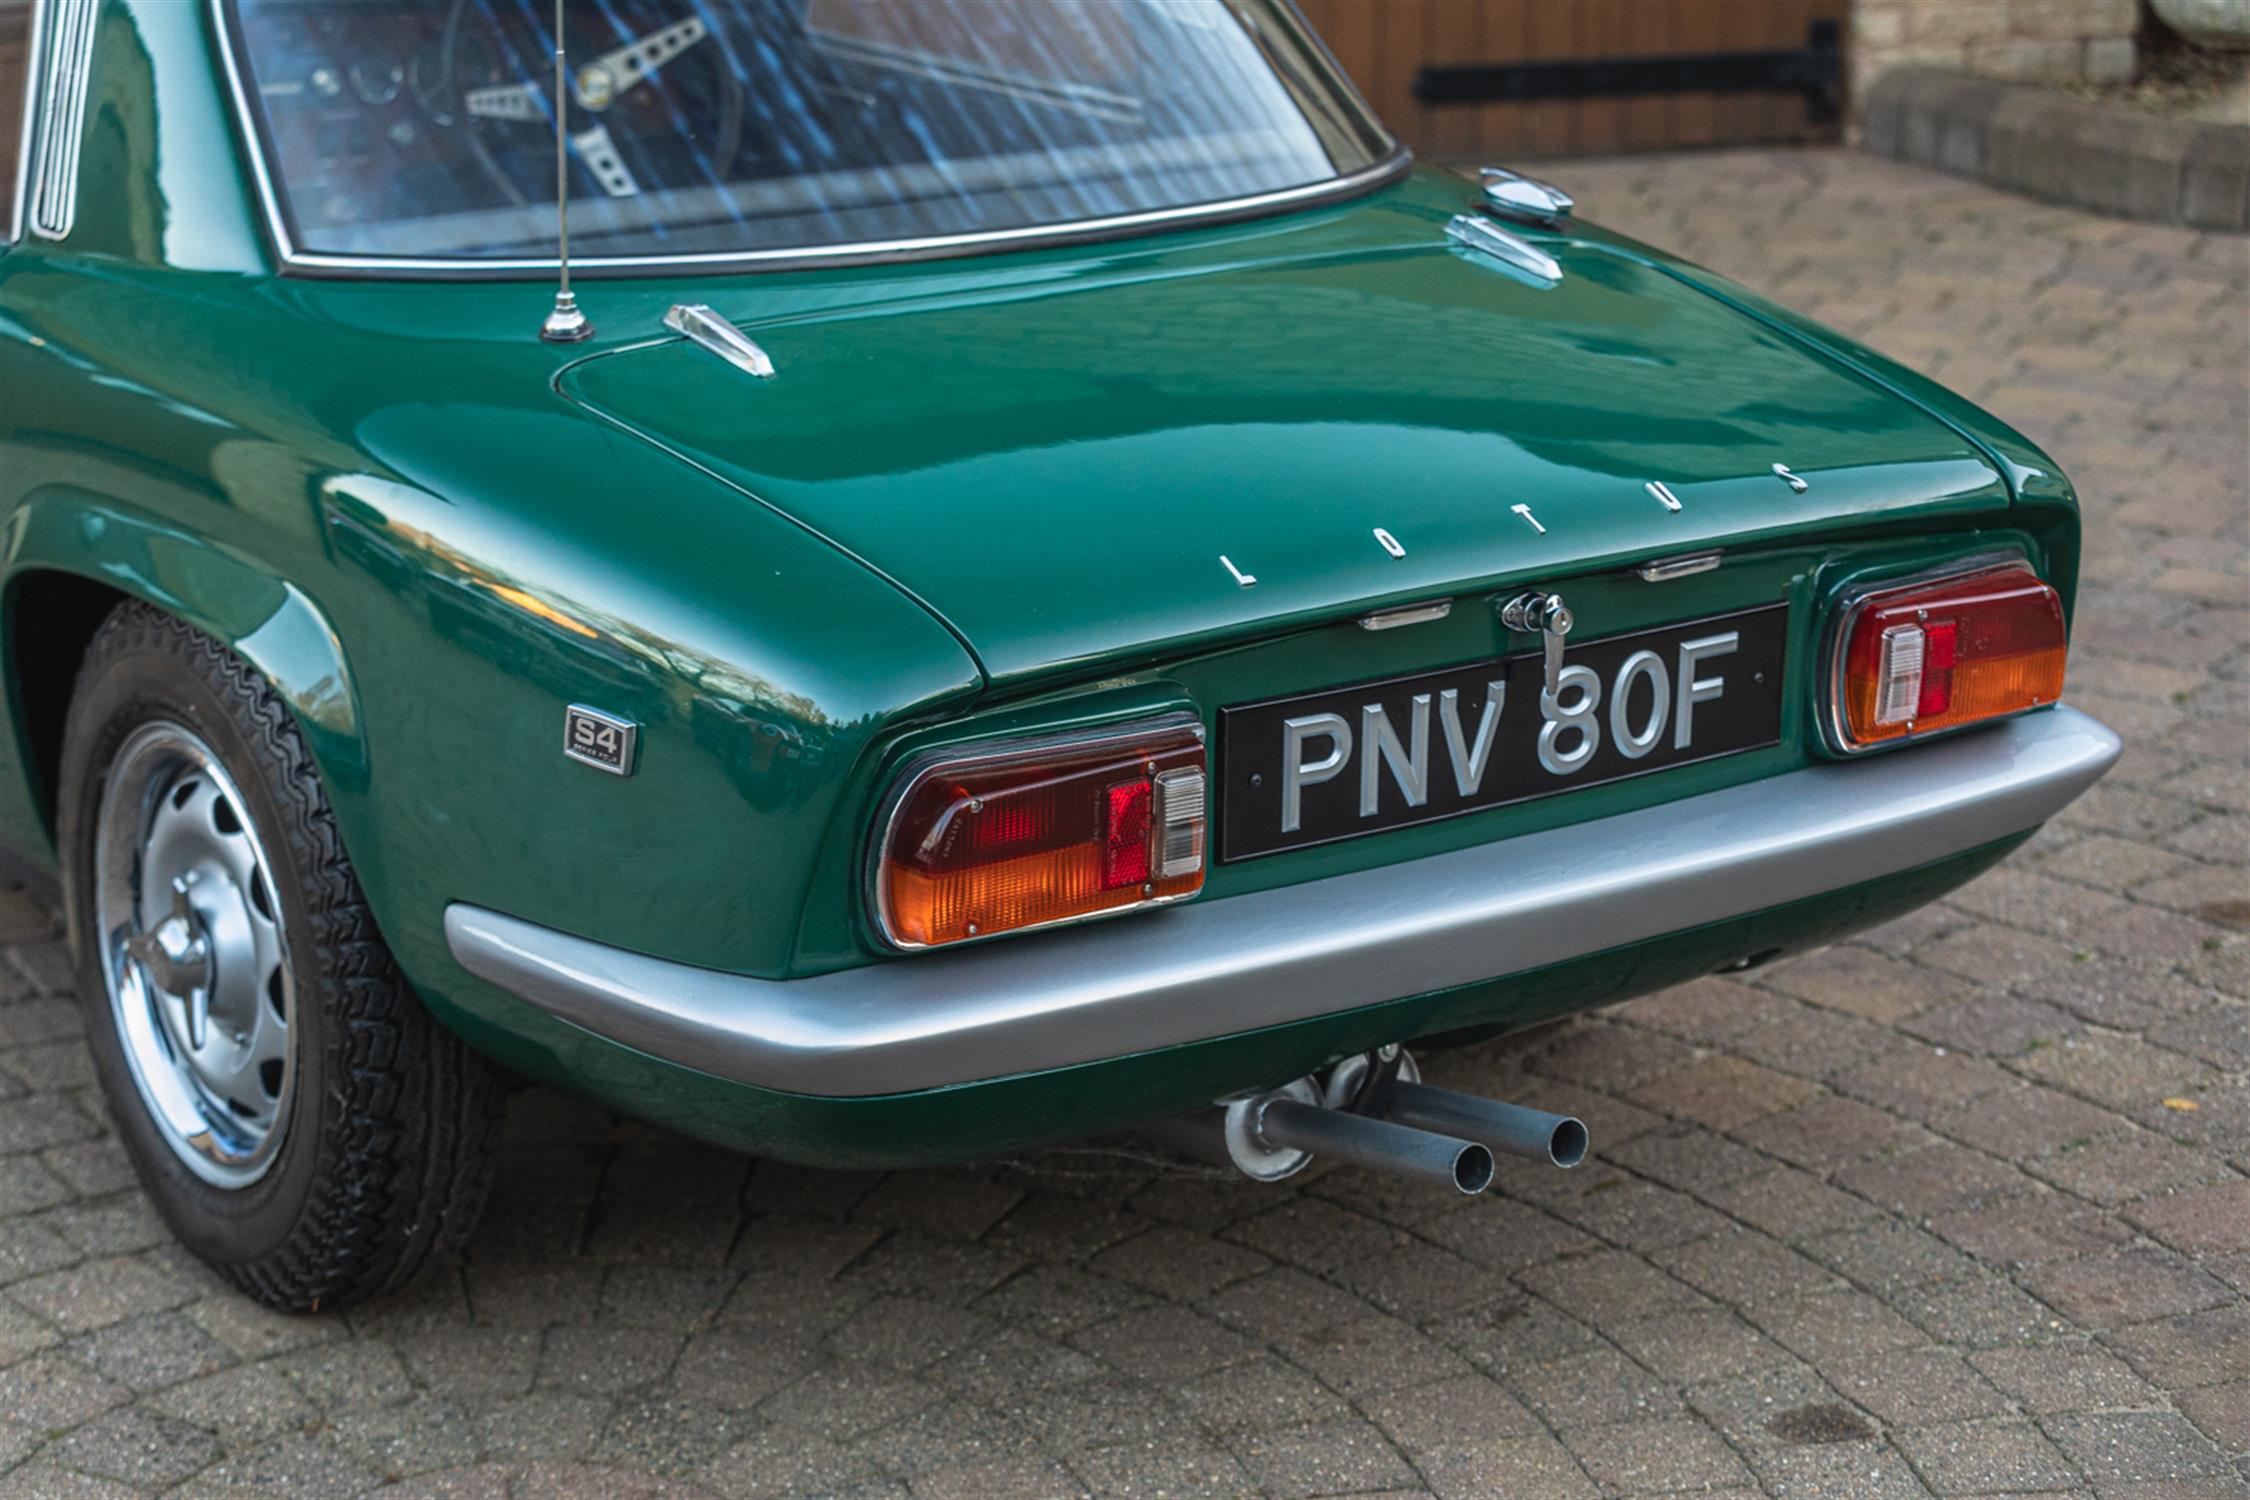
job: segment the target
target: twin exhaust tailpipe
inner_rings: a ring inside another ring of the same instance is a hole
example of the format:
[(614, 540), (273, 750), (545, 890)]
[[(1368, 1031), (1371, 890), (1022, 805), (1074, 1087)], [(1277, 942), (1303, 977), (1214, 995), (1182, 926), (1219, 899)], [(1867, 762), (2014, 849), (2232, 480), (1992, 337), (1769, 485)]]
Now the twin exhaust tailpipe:
[(1388, 1048), (1389, 1052), (1346, 1059), (1322, 1078), (1308, 1077), (1255, 1097), (1239, 1099), (1151, 1129), (1170, 1145), (1235, 1168), (1259, 1180), (1277, 1180), (1297, 1172), (1315, 1158), (1328, 1158), (1448, 1187), (1466, 1196), (1483, 1192), (1494, 1176), (1496, 1151), (1571, 1168), (1583, 1160), (1590, 1140), (1580, 1120), (1423, 1084), (1411, 1057)]

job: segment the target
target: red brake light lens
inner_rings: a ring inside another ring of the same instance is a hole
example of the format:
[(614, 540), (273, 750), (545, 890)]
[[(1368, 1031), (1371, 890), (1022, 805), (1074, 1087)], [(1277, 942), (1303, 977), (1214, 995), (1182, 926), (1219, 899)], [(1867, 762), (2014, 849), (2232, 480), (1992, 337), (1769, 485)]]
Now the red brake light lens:
[(2065, 672), (2066, 640), (2059, 595), (2018, 561), (1880, 590), (1862, 596), (1850, 607), (1836, 671), (1837, 731), (1847, 750), (2016, 713), (2058, 700)]
[(1205, 866), (1206, 759), (1199, 725), (1172, 720), (1114, 730), (1091, 738), (996, 746), (924, 763), (909, 773), (877, 850), (874, 880), (880, 920), (889, 942), (904, 948), (930, 947), (1190, 897), (1202, 888)]

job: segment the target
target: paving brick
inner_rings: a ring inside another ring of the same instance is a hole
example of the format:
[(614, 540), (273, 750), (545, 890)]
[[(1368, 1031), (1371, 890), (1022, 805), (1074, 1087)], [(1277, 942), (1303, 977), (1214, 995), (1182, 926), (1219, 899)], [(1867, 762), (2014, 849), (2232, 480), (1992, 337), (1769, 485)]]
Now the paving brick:
[(1909, 1350), (1844, 1358), (1831, 1367), (1828, 1378), (1846, 1398), (1891, 1427), (1910, 1427), (2000, 1415), (2010, 1410), (2006, 1396), (1959, 1355), (1940, 1349)]
[(2107, 1329), (2227, 1304), (2231, 1299), (2225, 1287), (2189, 1262), (2165, 1250), (2126, 1248), (2072, 1261), (2050, 1263), (2025, 1272), (2025, 1283), (2042, 1299), (2084, 1328)]
[(1801, 1292), (1832, 1285), (1835, 1277), (1817, 1263), (1768, 1235), (1736, 1229), (1685, 1245), (1669, 1247), (1653, 1252), (1651, 1258), (1678, 1280), (1723, 1303), (1740, 1306), (1794, 1296)]
[(1748, 1225), (1792, 1244), (1816, 1235), (1870, 1222), (1883, 1216), (1881, 1210), (1794, 1167), (1786, 1167), (1711, 1191), (1708, 1196), (1713, 1205)]
[(1363, 1404), (1368, 1416), (1409, 1453), (1420, 1453), (1466, 1440), (1529, 1435), (1543, 1430), (1535, 1416), (1499, 1384), (1482, 1374), (1456, 1376), (1374, 1397)]
[(1378, 1430), (1361, 1419), (1331, 1421), (1246, 1437), (1236, 1447), (1236, 1455), (1249, 1474), (1275, 1492), (1312, 1494), (1359, 1492), (1415, 1485), (1417, 1475)]
[(1735, 1133), (1746, 1144), (1790, 1163), (1819, 1172), (1874, 1157), (1894, 1153), (1925, 1139), (1910, 1125), (1868, 1104), (1834, 1095), (1824, 1095), (1798, 1108), (1748, 1124)]
[(1693, 1309), (1615, 1324), (1608, 1328), (1609, 1338), (1638, 1364), (1666, 1380), (1682, 1383), (1712, 1380), (1787, 1361), (1790, 1356), (1733, 1310)]
[(1804, 1101), (1817, 1091), (1809, 1082), (1735, 1057), (1711, 1057), (1671, 1072), (1633, 1091), (1634, 1102), (1668, 1115), (1726, 1131)]
[[(1948, 898), (1951, 904), (1995, 922), (2032, 931), (2081, 946), (2072, 940), (2099, 921), (2114, 914), (2124, 903), (2120, 897), (2010, 863), (1995, 870)], [(2183, 804), (2142, 794), (2143, 800), (2171, 810), (2169, 820), (2144, 807), (2139, 822), (2151, 832), (2162, 833), (2185, 822), (2192, 814)], [(2109, 812), (2112, 819), (2124, 816), (2119, 810)], [(2081, 811), (2075, 804), (2069, 813)]]
[(1938, 1280), (1963, 1278), (1978, 1273), (1977, 1263), (1930, 1232), (1894, 1219), (1813, 1238), (1802, 1247), (1807, 1255), (1853, 1283), (1881, 1292)]
[[(2208, 989), (2178, 976), (2172, 964), (2099, 955), (2021, 986), (2019, 992), (2105, 1028), (2128, 1032), (2206, 1007), (2212, 998)], [(2057, 1036), (2057, 1046), (2068, 1040), (2070, 1057), (2041, 1053), (2042, 1066), (2025, 1069), (2063, 1087), (2080, 1065), (2074, 1039)]]
[[(1471, 1367), (1493, 1375), (1603, 1347), (1606, 1342), (1588, 1325), (1537, 1298), (1485, 1308), (1465, 1319), (1447, 1320), (1426, 1326), (1423, 1332), (1457, 1357), (1456, 1368)], [(1324, 1379), (1360, 1381), (1361, 1375), (1334, 1364), (1322, 1373)], [(1389, 1382), (1384, 1388), (1434, 1379), (1444, 1368)]]
[(1894, 1025), (1954, 996), (1962, 987), (1958, 981), (1946, 975), (1854, 946), (1838, 946), (1794, 961), (1763, 976), (1762, 983), (1784, 993), (1882, 1025)]
[(1645, 1251), (1700, 1238), (1729, 1227), (1726, 1219), (1688, 1195), (1644, 1181), (1624, 1181), (1605, 1176), (1596, 1180), (1601, 1189), (1575, 1198), (1558, 1199), (1550, 1206), (1553, 1213), (1600, 1239), (1632, 1250)]
[(2180, 1410), (2221, 1452), (2238, 1456), (2250, 1453), (2250, 1379), (2189, 1392), (2179, 1399)]
[(1916, 1428), (1896, 1434), (1897, 1444), (1938, 1495), (1949, 1495), (2049, 1489), (2075, 1486), (2080, 1476), (2060, 1450), (2032, 1423), (2018, 1419)]
[(1830, 1363), (1847, 1357), (1917, 1346), (1925, 1341), (1922, 1333), (1879, 1299), (1856, 1289), (1838, 1288), (1774, 1302), (1763, 1302), (1746, 1310), (1745, 1315), (1777, 1343), (1815, 1365)]
[(2030, 1085), (1988, 1094), (1931, 1120), (1933, 1128), (1956, 1141), (2005, 1157), (2020, 1160), (2045, 1156), (2073, 1142), (2084, 1142), (2105, 1134), (2129, 1130), (2129, 1124), (2119, 1116), (2054, 1089)]
[(1591, 1500), (1600, 1493), (1566, 1449), (1547, 1436), (1487, 1440), (1468, 1440), (1424, 1453), (1418, 1464), (1432, 1492), (1443, 1500), (1462, 1500), (1502, 1494), (1527, 1500)]
[(232, 1356), (213, 1339), (175, 1312), (133, 1318), (107, 1327), (74, 1343), (71, 1352), (105, 1377), (140, 1392), (159, 1390), (182, 1381), (207, 1376), (234, 1362)]
[(2072, 962), (2073, 945), (2058, 940), (1992, 924), (1978, 924), (1943, 937), (1917, 954), (1919, 960), (1958, 977), (1990, 985), (2013, 985), (2062, 968)]
[(1606, 1092), (1626, 1093), (1691, 1064), (1697, 1060), (1694, 1049), (1668, 1038), (1641, 1036), (1630, 1045), (1624, 1045), (1603, 1026), (1566, 1030), (1533, 1060), (1537, 1072), (1563, 1081)]
[(1969, 1360), (1987, 1379), (2034, 1414), (2148, 1405), (2159, 1393), (2119, 1358), (2093, 1345), (2055, 1343), (2042, 1345), (1996, 1348), (1970, 1354)]
[(2083, 1473), (2100, 1487), (2126, 1481), (2174, 1480), (2201, 1477), (2232, 1477), (2235, 1472), (2213, 1445), (2182, 1416), (2166, 1411), (2069, 1413), (2050, 1418), (2043, 1425)]
[(1754, 1464), (1767, 1493), (1793, 1500), (1812, 1500), (1816, 1497), (1850, 1496), (1857, 1500), (1906, 1500), (1931, 1494), (1900, 1454), (1877, 1440), (1850, 1442), (1822, 1442), (1780, 1448), (1757, 1456)]
[(0, 1410), (13, 1420), (37, 1429), (59, 1432), (78, 1426), (129, 1400), (129, 1391), (108, 1381), (77, 1360), (49, 1351), (0, 1370)]
[(1233, 1457), (1220, 1449), (1189, 1440), (1131, 1448), (1098, 1449), (1075, 1458), (1072, 1467), (1098, 1497), (1124, 1497), (1151, 1493), (1187, 1497), (1225, 1497), (1254, 1492), (1254, 1483)]
[(1639, 1369), (1616, 1350), (1598, 1347), (1555, 1360), (1509, 1368), (1501, 1376), (1511, 1392), (1551, 1428), (1564, 1429), (1641, 1420), (1669, 1414), (1680, 1406), (1679, 1397), (1668, 1383)]
[(218, 1441), (207, 1432), (144, 1407), (123, 1407), (72, 1431), (49, 1450), (49, 1457), (74, 1469), (150, 1491), (178, 1484), (220, 1459), (223, 1451)]
[(1687, 1490), (1703, 1490), (1722, 1485), (1749, 1485), (1752, 1476), (1717, 1434), (1695, 1421), (1679, 1420), (1637, 1422), (1564, 1432), (1561, 1438), (1589, 1476), (1608, 1491), (1645, 1494)]
[(1780, 1015), (1791, 1013), (1796, 1007), (1735, 980), (1712, 976), (1624, 1004), (1611, 1013), (1617, 1018), (1663, 1031), (1698, 1047), (1719, 1047)]
[(1077, 1335), (1073, 1341), (1080, 1349), (1125, 1374), (1152, 1380), (1183, 1380), (1249, 1357), (1254, 1351), (1252, 1344), (1213, 1320), (1184, 1309), (1163, 1307), (1128, 1314)]
[[(1171, 1397), (1205, 1430), (1223, 1436), (1249, 1432), (1275, 1431), (1348, 1416), (1352, 1408), (1317, 1379), (1271, 1355), (1263, 1354), (1238, 1364), (1227, 1366), (1170, 1388)], [(1380, 1407), (1386, 1398), (1379, 1398), (1364, 1408), (1381, 1423)], [(1507, 1406), (1515, 1404), (1495, 1389), (1494, 1394)]]
[[(1570, 1315), (1597, 1322), (1627, 1314), (1648, 1315), (1677, 1307), (1698, 1306), (1703, 1300), (1696, 1291), (1669, 1276), (1647, 1260), (1624, 1251), (1606, 1250), (1528, 1270), (1518, 1276), (1524, 1286)], [(1670, 1250), (1655, 1252), (1659, 1264), (1677, 1267), (1681, 1251)]]
[(2128, 1216), (2158, 1240), (2191, 1257), (2250, 1250), (2250, 1182), (2231, 1178), (2215, 1186), (2139, 1201)]
[(2005, 1278), (1989, 1275), (1971, 1279), (1928, 1283), (1901, 1288), (1892, 1295), (1894, 1309), (1935, 1341), (1964, 1350), (1984, 1349), (2061, 1336), (2070, 1326), (2043, 1304)]
[(1734, 1051), (1753, 1062), (1797, 1077), (1826, 1080), (1893, 1045), (1894, 1033), (1850, 1015), (1809, 1006), (1798, 1006), (1790, 1013), (1735, 1039), (1730, 1045)]
[(2008, 1089), (2016, 1082), (2012, 1075), (1986, 1060), (1941, 1048), (1908, 1043), (1861, 1064), (1834, 1079), (1837, 1089), (1895, 1114), (1926, 1123), (1942, 1115), (1949, 1116), (1976, 1099)]
[(1836, 1173), (1838, 1183), (1883, 1207), (1918, 1218), (1974, 1206), (1991, 1198), (2028, 1189), (2029, 1181), (2019, 1169), (1997, 1159), (1955, 1144), (1944, 1143), (1854, 1164)]
[(271, 1365), (246, 1365), (223, 1370), (165, 1388), (148, 1399), (150, 1407), (195, 1427), (226, 1434), (229, 1444), (239, 1448), (254, 1447), (318, 1420), (317, 1410)]
[(946, 1400), (945, 1392), (933, 1382), (914, 1376), (824, 1365), (762, 1404), (759, 1416), (832, 1442), (844, 1443), (887, 1429)]
[(1620, 1147), (1603, 1150), (1603, 1157), (1664, 1185), (1699, 1195), (1765, 1173), (1771, 1165), (1762, 1154), (1701, 1126), (1673, 1124), (1648, 1133)]
[(1597, 1248), (1597, 1242), (1584, 1232), (1530, 1206), (1489, 1198), (1473, 1201), (1421, 1226), (1421, 1234), (1485, 1269), (1508, 1272), (1540, 1265)]
[(2127, 1204), (2151, 1194), (2165, 1193), (2222, 1178), (2227, 1169), (2209, 1157), (2142, 1132), (2129, 1137), (2067, 1142), (2055, 1155), (2027, 1164), (2036, 1175), (2079, 1196), (2109, 1206)]
[(2113, 1216), (2092, 1209), (2063, 1194), (2047, 1193), (2004, 1199), (1934, 1219), (1932, 1229), (1973, 1256), (2006, 1267), (2019, 1267), (2121, 1244), (2131, 1239), (2131, 1229)]
[(2113, 1330), (2107, 1337), (2109, 1344), (2132, 1361), (2148, 1378), (2176, 1391), (2250, 1376), (2250, 1302), (2240, 1296), (2181, 1315)]
[(2237, 1074), (2250, 1073), (2250, 1007), (2224, 999), (2190, 1015), (2180, 1016), (2150, 1030), (2150, 1041), (2170, 1051), (2186, 1054), (2220, 1070)]

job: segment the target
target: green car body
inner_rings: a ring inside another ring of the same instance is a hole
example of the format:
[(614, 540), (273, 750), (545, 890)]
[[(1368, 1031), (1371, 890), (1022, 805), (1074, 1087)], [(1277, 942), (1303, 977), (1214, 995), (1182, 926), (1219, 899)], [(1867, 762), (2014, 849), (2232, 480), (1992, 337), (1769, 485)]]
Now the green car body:
[[(301, 273), (270, 236), (211, 9), (164, 0), (106, 0), (94, 49), (73, 226), (0, 248), (0, 635), (8, 721), (0, 735), (0, 842), (51, 870), (61, 725), (77, 654), (113, 603), (141, 599), (230, 644), (292, 704), (381, 929), (425, 1004), (476, 1047), (514, 1068), (677, 1130), (808, 1163), (896, 1164), (972, 1157), (1186, 1111), (1389, 1042), (1531, 1023), (1845, 935), (1926, 902), (2000, 858), (2037, 820), (1852, 881), (1527, 966), (1496, 952), (1478, 981), (1292, 1011), (1021, 1068), (1005, 1057), (908, 1088), (729, 1074), (557, 1013), (465, 966), (448, 910), (493, 913), (614, 952), (779, 989), (899, 969), (941, 974), (1043, 954), (1163, 952), (1192, 914), (1312, 888), (1764, 784), (1815, 767), (1850, 776), (1947, 753), (1938, 743), (1842, 762), (1823, 737), (1821, 662), (1845, 590), (1998, 551), (2020, 554), (2070, 602), (2080, 529), (2069, 483), (2025, 438), (1939, 387), (1710, 273), (1578, 220), (1517, 231), (1560, 264), (1560, 283), (1534, 287), (1448, 242), (1474, 185), (1405, 164), (1350, 194), (1248, 218), (974, 256), (738, 274), (594, 279), (579, 288), (598, 334), (560, 349), (535, 336), (550, 290), (541, 280), (356, 279)], [(870, 920), (866, 865), (885, 795), (909, 760), (934, 748), (1190, 713), (1215, 736), (1221, 708), (1531, 649), (1493, 607), (1526, 586), (1565, 587), (1587, 639), (1785, 600), (1789, 618), (1779, 743), (1634, 779), (1214, 868), (1191, 904), (937, 955), (893, 952)], [(560, 754), (565, 709), (583, 702), (639, 725), (635, 775), (599, 775)], [(663, 325), (681, 302), (708, 302), (772, 354), (774, 379), (745, 379)], [(1452, 613), (1413, 629), (1361, 630), (1367, 612), (1441, 599)], [(1635, 565), (1718, 547), (1723, 567), (1655, 585)], [(2116, 751), (2097, 726), (2081, 725), (2082, 787)], [(1648, 501), (1652, 478), (1686, 501), (1676, 514)]]

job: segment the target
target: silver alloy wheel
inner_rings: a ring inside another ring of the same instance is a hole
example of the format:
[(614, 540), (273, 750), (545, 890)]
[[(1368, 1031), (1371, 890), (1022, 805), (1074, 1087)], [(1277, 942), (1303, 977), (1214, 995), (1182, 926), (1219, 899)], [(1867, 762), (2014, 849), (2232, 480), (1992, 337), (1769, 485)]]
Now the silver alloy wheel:
[(139, 728), (119, 750), (104, 786), (95, 829), (94, 907), (112, 1016), (129, 1070), (159, 1132), (187, 1167), (216, 1187), (239, 1189), (257, 1181), (270, 1167), (284, 1137), (295, 1068), (290, 1040), (297, 1001), (270, 861), (238, 790), (206, 742), (180, 724), (158, 720)]

